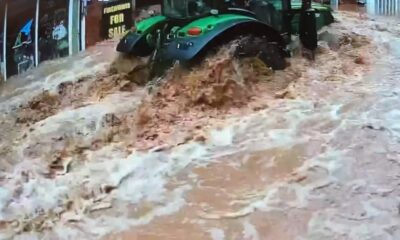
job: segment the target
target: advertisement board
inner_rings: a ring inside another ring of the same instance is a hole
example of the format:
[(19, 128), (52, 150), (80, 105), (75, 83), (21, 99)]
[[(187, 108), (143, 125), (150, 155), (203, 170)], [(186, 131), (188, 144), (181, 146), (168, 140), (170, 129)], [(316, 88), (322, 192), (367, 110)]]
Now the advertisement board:
[(132, 27), (132, 8), (133, 8), (131, 0), (124, 0), (120, 1), (105, 2), (103, 3), (102, 14), (102, 34), (104, 39), (110, 39), (122, 36), (124, 33)]

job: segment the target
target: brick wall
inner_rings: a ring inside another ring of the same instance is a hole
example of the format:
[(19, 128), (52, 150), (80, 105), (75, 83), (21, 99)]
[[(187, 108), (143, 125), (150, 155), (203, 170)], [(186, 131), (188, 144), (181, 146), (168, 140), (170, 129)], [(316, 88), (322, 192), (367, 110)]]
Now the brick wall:
[(87, 11), (86, 22), (86, 46), (88, 47), (94, 45), (94, 44), (103, 40), (101, 36), (101, 32), (102, 10), (102, 3), (97, 1), (92, 1), (88, 7)]

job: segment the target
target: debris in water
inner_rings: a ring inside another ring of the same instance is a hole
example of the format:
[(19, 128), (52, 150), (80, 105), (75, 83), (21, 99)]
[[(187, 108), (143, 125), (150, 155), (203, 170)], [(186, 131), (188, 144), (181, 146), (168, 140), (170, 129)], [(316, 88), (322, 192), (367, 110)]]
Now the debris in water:
[[(61, 171), (57, 171), (56, 174), (57, 175), (63, 175), (67, 174), (70, 170), (70, 166), (72, 162), (72, 158), (67, 158), (69, 159), (64, 160), (62, 164)], [(50, 168), (55, 168), (51, 166), (50, 166)]]
[(287, 95), (288, 97), (289, 91), (290, 90), (285, 89), (280, 91), (279, 91), (275, 93), (275, 98), (282, 99), (286, 97)]
[(195, 136), (194, 139), (195, 141), (204, 143), (207, 139), (204, 135), (197, 135), (199, 136)]
[(245, 208), (235, 212), (214, 212), (212, 213), (198, 212), (198, 216), (201, 218), (211, 220), (230, 219), (234, 219), (244, 217), (250, 214), (255, 210), (251, 208)]
[(334, 82), (338, 82), (343, 81), (346, 79), (342, 76), (338, 75), (330, 75), (326, 77), (325, 76), (325, 81)]
[(366, 64), (367, 63), (365, 59), (365, 57), (361, 56), (358, 57), (353, 61), (357, 64)]
[(112, 206), (113, 205), (109, 202), (101, 202), (96, 204), (92, 206), (91, 206), (89, 211), (93, 212), (96, 211), (107, 209), (111, 208)]
[(82, 215), (75, 213), (77, 212), (71, 211), (66, 212), (62, 213), (61, 217), (62, 221), (69, 222), (77, 222), (82, 221), (83, 218)]
[(362, 125), (362, 129), (368, 129), (372, 130), (383, 131), (387, 129), (383, 126), (376, 126), (368, 124), (363, 126)]
[(166, 144), (162, 144), (164, 145), (157, 146), (149, 150), (149, 152), (158, 152), (165, 151), (169, 146)]
[(34, 123), (42, 120), (50, 116), (55, 114), (58, 109), (57, 108), (60, 104), (59, 97), (58, 99), (57, 95), (52, 94), (48, 91), (45, 91), (35, 97), (25, 105), (20, 108), (16, 119), (16, 123), (20, 124), (29, 123)]

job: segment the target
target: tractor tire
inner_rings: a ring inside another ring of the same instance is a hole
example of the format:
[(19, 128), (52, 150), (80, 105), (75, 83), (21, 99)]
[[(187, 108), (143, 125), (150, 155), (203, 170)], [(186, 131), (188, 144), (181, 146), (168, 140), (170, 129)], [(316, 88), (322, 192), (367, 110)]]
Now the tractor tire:
[(247, 36), (239, 39), (236, 44), (237, 44), (234, 54), (235, 57), (239, 58), (252, 57), (256, 57), (260, 59), (267, 66), (275, 70), (282, 70), (286, 68), (287, 64), (284, 51), (274, 42), (268, 42), (268, 40), (264, 38), (252, 36)]

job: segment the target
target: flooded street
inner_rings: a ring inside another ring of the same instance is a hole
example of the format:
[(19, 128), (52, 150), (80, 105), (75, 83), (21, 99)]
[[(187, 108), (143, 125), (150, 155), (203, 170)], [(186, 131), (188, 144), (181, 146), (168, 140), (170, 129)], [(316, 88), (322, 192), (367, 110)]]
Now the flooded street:
[[(190, 74), (172, 71), (166, 78), (174, 80), (160, 87), (156, 95), (121, 70), (110, 71), (110, 63), (115, 58), (114, 43), (105, 43), (73, 58), (44, 64), (31, 74), (11, 80), (2, 87), (0, 101), (0, 239), (99, 239), (150, 240), (155, 239), (278, 240), (375, 240), (400, 239), (400, 82), (400, 26), (397, 19), (389, 17), (367, 17), (351, 12), (338, 12), (335, 16), (338, 21), (325, 29), (329, 38), (322, 37), (315, 63), (294, 56), (289, 69), (270, 76), (257, 75), (255, 80), (246, 77), (246, 71), (237, 71), (235, 63), (219, 58)], [(222, 80), (233, 73), (243, 78), (248, 87)], [(230, 90), (220, 96), (210, 79), (215, 78)], [(220, 74), (215, 74), (221, 64)], [(205, 85), (208, 92), (201, 92)], [(254, 63), (251, 70), (257, 72)]]

